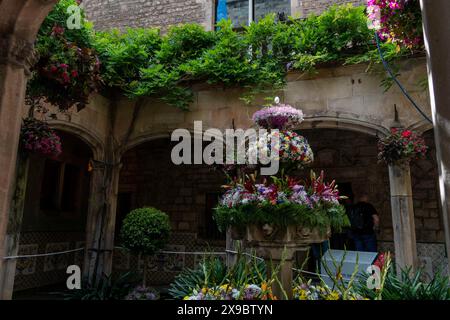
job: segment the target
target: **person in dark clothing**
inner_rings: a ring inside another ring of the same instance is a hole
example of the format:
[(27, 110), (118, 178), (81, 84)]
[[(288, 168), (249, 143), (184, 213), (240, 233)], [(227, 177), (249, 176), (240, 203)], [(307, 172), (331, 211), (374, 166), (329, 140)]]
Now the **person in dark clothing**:
[(350, 238), (354, 241), (355, 249), (356, 251), (377, 252), (377, 241), (375, 232), (379, 229), (379, 217), (375, 208), (368, 201), (368, 194), (362, 194), (358, 203), (355, 204), (350, 211), (349, 217), (351, 225), (350, 234)]

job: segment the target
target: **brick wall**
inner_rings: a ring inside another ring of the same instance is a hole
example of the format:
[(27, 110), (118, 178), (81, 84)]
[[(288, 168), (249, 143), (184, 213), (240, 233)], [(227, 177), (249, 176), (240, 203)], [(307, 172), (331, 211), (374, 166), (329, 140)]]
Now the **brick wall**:
[(171, 157), (171, 150), (174, 144), (167, 140), (163, 139), (144, 144), (128, 152), (123, 159), (124, 166), (121, 172), (119, 188), (119, 193), (128, 193), (132, 195), (131, 207), (153, 206), (169, 214), (173, 231), (178, 232), (187, 232), (196, 233), (203, 228), (206, 205), (206, 194), (220, 192), (225, 179), (219, 172), (213, 171), (210, 167), (202, 165), (185, 165), (177, 166), (172, 163)]

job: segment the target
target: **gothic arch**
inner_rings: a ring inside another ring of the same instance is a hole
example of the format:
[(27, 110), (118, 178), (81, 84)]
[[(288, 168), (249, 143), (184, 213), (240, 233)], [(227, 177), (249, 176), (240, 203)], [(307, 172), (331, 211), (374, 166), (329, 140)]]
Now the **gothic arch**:
[(372, 123), (355, 119), (327, 116), (314, 116), (316, 117), (306, 118), (304, 121), (299, 127), (298, 129), (338, 129), (364, 133), (372, 136), (385, 135), (390, 131), (388, 129), (382, 126), (375, 123)]
[(101, 139), (94, 133), (79, 125), (70, 122), (58, 120), (50, 120), (49, 122), (50, 126), (54, 129), (63, 131), (73, 135), (80, 139), (88, 145), (92, 151), (95, 160), (103, 160), (104, 156), (104, 145)]

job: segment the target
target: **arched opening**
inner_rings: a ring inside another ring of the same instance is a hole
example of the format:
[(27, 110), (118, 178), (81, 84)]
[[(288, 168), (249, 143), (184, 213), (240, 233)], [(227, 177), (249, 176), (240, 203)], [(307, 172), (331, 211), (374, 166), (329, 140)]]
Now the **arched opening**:
[[(359, 196), (366, 192), (369, 196), (369, 201), (375, 208), (380, 216), (380, 233), (377, 237), (378, 242), (387, 241), (392, 241), (392, 223), (390, 203), (390, 195), (388, 169), (386, 165), (378, 163), (377, 138), (371, 135), (349, 130), (335, 129), (307, 129), (298, 132), (307, 138), (315, 155), (315, 160), (311, 168), (317, 174), (324, 169), (326, 181), (335, 180), (339, 187), (341, 195), (346, 196), (351, 200), (357, 201)], [(338, 249), (353, 249), (353, 244), (346, 234), (332, 236), (331, 247)], [(303, 171), (302, 175), (308, 175), (310, 171)]]
[[(81, 248), (84, 248), (86, 221), (90, 188), (90, 175), (88, 164), (93, 155), (92, 151), (86, 143), (76, 136), (62, 131), (58, 131), (62, 144), (62, 153), (55, 159), (34, 154), (30, 156), (25, 202), (19, 245), (19, 255), (31, 255), (35, 254), (59, 252)], [(14, 287), (15, 295), (20, 295), (23, 290), (40, 288), (49, 286), (59, 288), (60, 284), (64, 285), (67, 277), (66, 270), (67, 266), (73, 264), (82, 267), (84, 252), (80, 251), (77, 252), (52, 256), (17, 259)]]
[[(116, 220), (116, 245), (120, 246), (119, 232), (123, 219), (131, 209), (147, 206), (154, 207), (165, 212), (169, 215), (172, 227), (171, 239), (167, 248), (171, 252), (214, 251), (222, 251), (225, 246), (225, 235), (219, 232), (212, 218), (213, 208), (217, 205), (225, 179), (222, 173), (206, 165), (174, 165), (171, 159), (171, 151), (176, 142), (171, 142), (169, 138), (160, 138), (137, 145), (128, 151), (122, 156), (122, 167), (120, 176)], [(187, 267), (193, 267), (201, 256), (169, 254), (163, 254), (149, 259), (148, 280), (155, 284), (168, 284), (178, 272)], [(140, 270), (143, 262), (139, 257), (131, 256), (124, 250), (115, 250), (113, 267), (117, 271), (123, 271), (137, 265)]]

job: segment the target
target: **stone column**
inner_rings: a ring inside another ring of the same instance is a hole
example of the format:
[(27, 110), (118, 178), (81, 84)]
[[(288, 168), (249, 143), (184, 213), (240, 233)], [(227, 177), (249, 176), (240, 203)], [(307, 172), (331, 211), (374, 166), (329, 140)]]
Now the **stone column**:
[(94, 168), (91, 183), (91, 188), (90, 203), (87, 222), (86, 233), (86, 249), (83, 272), (83, 278), (90, 283), (97, 283), (101, 279), (102, 275), (110, 275), (112, 271), (112, 262), (114, 246), (114, 242), (116, 215), (117, 193), (118, 191), (119, 177), (121, 166), (109, 164), (104, 162), (100, 162)]
[[(14, 37), (10, 35), (2, 37), (0, 36), (0, 288), (4, 288), (11, 279), (5, 279), (4, 276), (13, 277), (14, 275), (4, 271), (6, 266), (3, 258), (6, 254), (6, 234), (15, 186), (17, 156), (22, 116), (24, 108), (24, 103), (26, 84), (26, 77), (28, 73), (28, 69), (34, 62), (34, 53), (33, 44), (25, 40)], [(0, 298), (7, 298), (9, 297), (9, 289), (5, 297), (0, 292)]]
[[(11, 213), (8, 220), (8, 225), (5, 240), (5, 256), (14, 256), (18, 255), (19, 247), (20, 234), (23, 216), (23, 212), (25, 200), (30, 159), (24, 154), (19, 154), (17, 166), (17, 174), (15, 187), (15, 191), (11, 207)], [(0, 288), (0, 299), (7, 300), (12, 298), (17, 259), (9, 259), (4, 261), (2, 272), (0, 276), (3, 280), (2, 285)]]
[(395, 251), (395, 261), (399, 272), (401, 268), (410, 267), (417, 268), (417, 256), (414, 215), (410, 170), (409, 162), (400, 164), (393, 164), (389, 165), (389, 173), (391, 200), (391, 205), (393, 224)]
[(433, 122), (439, 175), (440, 197), (445, 233), (449, 275), (450, 273), (450, 96), (448, 92), (448, 88), (450, 83), (450, 62), (448, 54), (448, 41), (450, 38), (450, 3), (446, 0), (421, 0), (424, 28), (425, 42), (427, 51), (429, 84)]

